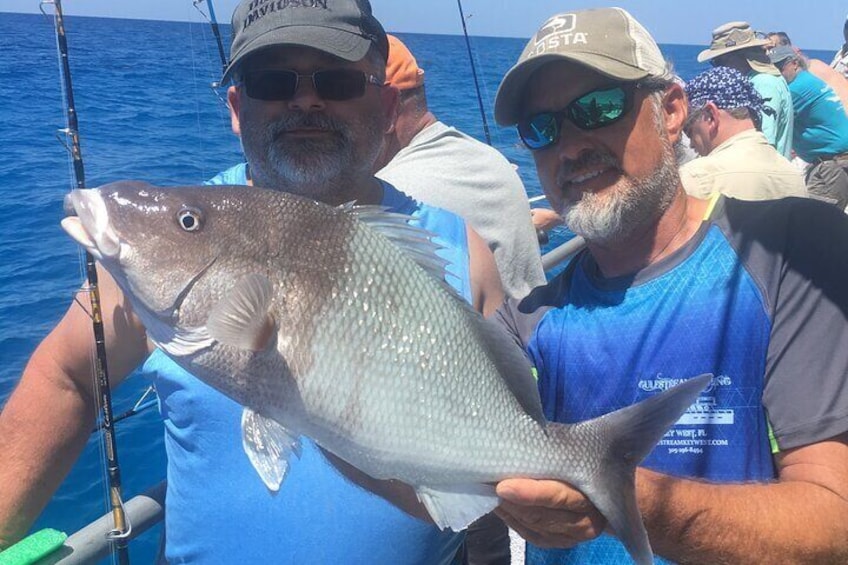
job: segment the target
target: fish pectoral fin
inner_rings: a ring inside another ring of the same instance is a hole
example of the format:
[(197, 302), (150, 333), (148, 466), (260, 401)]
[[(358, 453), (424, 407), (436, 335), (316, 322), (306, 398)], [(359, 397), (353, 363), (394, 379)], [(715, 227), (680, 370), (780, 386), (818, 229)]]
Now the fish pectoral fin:
[(223, 344), (246, 350), (261, 351), (273, 343), (276, 332), (276, 323), (270, 312), (273, 296), (273, 286), (266, 276), (259, 274), (250, 274), (240, 279), (225, 297), (213, 307), (207, 320), (207, 330), (212, 337)]
[[(181, 329), (175, 332), (163, 324), (157, 322), (156, 324), (147, 324), (148, 335), (155, 344), (174, 358), (187, 357), (213, 345), (214, 341), (204, 327), (195, 328)], [(159, 339), (164, 335), (168, 336), (166, 342)]]
[(423, 503), (434, 522), (441, 529), (450, 529), (454, 531), (460, 531), (464, 529), (478, 518), (492, 511), (499, 503), (494, 486), (485, 484), (464, 484), (462, 485), (443, 485), (437, 488), (433, 487), (420, 486), (416, 488), (417, 497)]
[(242, 415), (242, 435), (243, 447), (251, 463), (268, 489), (276, 493), (287, 473), (289, 456), (293, 453), (299, 458), (301, 454), (301, 442), (277, 422), (261, 415), (246, 407)]

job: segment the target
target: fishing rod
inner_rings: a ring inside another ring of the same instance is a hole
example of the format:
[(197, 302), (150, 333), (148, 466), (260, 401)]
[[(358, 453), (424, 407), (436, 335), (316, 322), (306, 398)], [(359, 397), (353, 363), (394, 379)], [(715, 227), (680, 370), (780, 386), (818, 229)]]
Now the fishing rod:
[[(216, 40), (219, 55), (222, 66), (222, 75), (228, 64), (223, 45), (223, 42), (218, 23), (216, 17), (212, 0), (192, 0), (192, 4), (205, 19), (209, 22)], [(110, 420), (112, 424), (141, 413), (153, 407), (157, 406), (158, 402), (155, 398), (146, 400), (150, 394), (155, 394), (155, 388), (151, 385), (143, 394), (132, 408), (122, 413), (115, 416)], [(91, 433), (94, 433), (105, 429), (106, 425), (105, 419), (99, 419)], [(204, 3), (208, 6), (209, 15), (203, 12), (199, 6)], [(80, 156), (79, 163), (80, 169), (79, 178), (82, 178), (82, 161)], [(214, 81), (211, 86), (215, 88), (220, 84)], [(75, 165), (77, 161), (75, 158)]]
[[(207, 20), (210, 24), (213, 34), (216, 40), (219, 56), (222, 66), (222, 76), (226, 69), (228, 64), (223, 43), (212, 0), (193, 0), (193, 5)], [(208, 7), (209, 15), (207, 16), (198, 6), (205, 2)], [(220, 86), (220, 83), (216, 82), (211, 86), (215, 87)]]
[(487, 144), (491, 146), (492, 143), (481, 93), (475, 64), (472, 52), (470, 41), (467, 30), (466, 23), (461, 0), (457, 0), (465, 40), (467, 48), (473, 76), (480, 111), (486, 140)]
[[(132, 529), (127, 520), (121, 493), (121, 480), (112, 409), (112, 400), (107, 368), (105, 340), (96, 267), (94, 257), (85, 251), (85, 267), (87, 280), (85, 288), (90, 298), (92, 326), (95, 340), (94, 375), (95, 392), (100, 402), (102, 414), (103, 443), (111, 510), (115, 528), (107, 534), (107, 539), (111, 542), (113, 555), (120, 565), (129, 565), (128, 537)], [(54, 19), (60, 63), (61, 84), (65, 99), (65, 107), (67, 115), (67, 127), (61, 131), (70, 141), (70, 147), (66, 144), (72, 159), (76, 189), (85, 188), (84, 166), (82, 158), (77, 115), (75, 106), (63, 12), (60, 0), (41, 0), (40, 9), (46, 15), (44, 5), (52, 5), (54, 9)]]
[[(145, 391), (132, 408), (122, 413), (117, 415), (112, 418), (112, 423), (116, 423), (127, 418), (134, 416), (158, 405), (158, 399), (155, 397), (156, 393), (155, 389), (151, 384)], [(103, 429), (104, 427), (104, 423), (101, 419), (92, 431), (94, 433)], [(152, 394), (155, 396), (148, 400), (146, 398)]]

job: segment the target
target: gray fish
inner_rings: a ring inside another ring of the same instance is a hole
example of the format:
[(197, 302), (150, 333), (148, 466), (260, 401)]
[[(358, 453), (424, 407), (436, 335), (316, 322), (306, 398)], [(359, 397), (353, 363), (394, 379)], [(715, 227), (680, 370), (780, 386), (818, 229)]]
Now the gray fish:
[(388, 213), (379, 207), (329, 206), (281, 192), (247, 187), (195, 187), (159, 188), (139, 182), (119, 182), (88, 190), (74, 190), (65, 201), (76, 215), (63, 219), (63, 228), (97, 258), (129, 296), (151, 339), (182, 367), (244, 406), (242, 426), (244, 449), (268, 489), (278, 490), (302, 435), (374, 478), (399, 480), (412, 485), (438, 527), (460, 530), (498, 504), (492, 483), (511, 477), (563, 479), (583, 491), (609, 521), (637, 563), (652, 563), (651, 549), (636, 503), (634, 469), (711, 380), (709, 374), (696, 377), (640, 403), (587, 422), (569, 425), (546, 422), (527, 358), (501, 328), (476, 314), (444, 281), (444, 265), (427, 233), (409, 224), (407, 216)]

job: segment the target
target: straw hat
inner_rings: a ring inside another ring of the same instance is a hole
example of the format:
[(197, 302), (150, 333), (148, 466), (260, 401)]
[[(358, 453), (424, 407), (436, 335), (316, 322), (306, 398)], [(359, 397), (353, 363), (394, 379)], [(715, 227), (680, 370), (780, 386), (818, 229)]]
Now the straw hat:
[(704, 62), (727, 53), (752, 47), (760, 47), (769, 44), (768, 40), (764, 38), (758, 38), (756, 34), (747, 22), (737, 21), (723, 24), (712, 31), (712, 41), (710, 47), (699, 54), (697, 58), (698, 62)]
[(709, 48), (701, 52), (697, 58), (698, 62), (704, 62), (735, 51), (741, 51), (751, 69), (757, 72), (779, 76), (779, 71), (769, 60), (762, 46), (770, 44), (768, 40), (757, 35), (747, 22), (738, 21), (723, 24), (712, 31), (712, 42)]

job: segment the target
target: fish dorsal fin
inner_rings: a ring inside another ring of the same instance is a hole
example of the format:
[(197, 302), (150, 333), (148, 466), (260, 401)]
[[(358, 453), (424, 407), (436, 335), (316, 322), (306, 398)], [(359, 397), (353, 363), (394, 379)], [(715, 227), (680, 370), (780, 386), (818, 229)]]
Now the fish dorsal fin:
[(348, 206), (345, 210), (370, 227), (386, 237), (403, 251), (414, 261), (438, 281), (453, 294), (458, 296), (457, 291), (446, 282), (446, 267), (449, 263), (435, 253), (444, 247), (432, 241), (436, 234), (422, 228), (409, 224), (417, 220), (412, 216), (388, 211), (384, 206)]
[(273, 299), (273, 287), (270, 281), (264, 274), (249, 274), (239, 280), (227, 294), (211, 309), (206, 326), (209, 334), (220, 343), (247, 350), (260, 351), (266, 348), (276, 334), (274, 320), (269, 310)]
[(528, 415), (543, 426), (548, 422), (544, 415), (539, 393), (538, 386), (531, 364), (522, 348), (510, 337), (505, 329), (497, 323), (491, 320), (478, 317), (480, 323), (476, 325), (480, 333), (481, 342), (489, 344), (489, 354), (508, 387)]
[(286, 430), (282, 425), (271, 419), (263, 416), (248, 408), (244, 408), (241, 421), (243, 447), (252, 465), (268, 489), (277, 492), (288, 471), (288, 458), (293, 453), (299, 458), (301, 454), (301, 446), (299, 440)]

